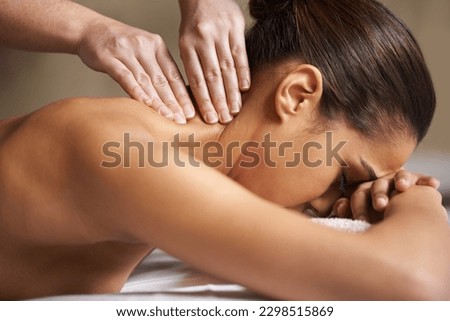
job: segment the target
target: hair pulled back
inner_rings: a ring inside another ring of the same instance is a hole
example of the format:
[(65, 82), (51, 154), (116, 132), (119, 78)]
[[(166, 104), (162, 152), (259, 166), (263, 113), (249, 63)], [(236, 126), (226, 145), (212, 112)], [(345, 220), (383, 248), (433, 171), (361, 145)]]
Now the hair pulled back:
[(249, 0), (250, 12), (256, 23), (247, 31), (246, 38), (248, 55), (252, 72), (262, 72), (264, 67), (292, 60), (316, 66), (322, 73), (324, 85), (320, 109), (320, 113), (329, 121), (341, 116), (365, 136), (372, 139), (391, 140), (393, 135), (403, 134), (421, 141), (428, 131), (435, 109), (436, 99), (432, 81), (420, 48), (407, 26), (386, 7), (376, 0)]

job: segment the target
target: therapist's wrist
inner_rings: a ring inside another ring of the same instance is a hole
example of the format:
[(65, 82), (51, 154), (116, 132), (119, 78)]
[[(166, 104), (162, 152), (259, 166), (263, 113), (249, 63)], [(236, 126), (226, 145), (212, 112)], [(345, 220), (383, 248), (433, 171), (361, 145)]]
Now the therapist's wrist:
[(178, 1), (182, 19), (187, 12), (191, 11), (194, 5), (197, 6), (198, 6), (199, 2), (203, 1), (201, 0), (180, 0)]
[(120, 24), (120, 22), (102, 15), (98, 14), (92, 16), (84, 21), (80, 25), (73, 42), (71, 45), (71, 52), (69, 53), (80, 55), (80, 51), (82, 46), (90, 41), (87, 40), (94, 35), (98, 35), (98, 29), (108, 30), (110, 25)]
[[(212, 5), (214, 1), (218, 1), (216, 0), (178, 0), (181, 13), (181, 14), (183, 18), (183, 15), (191, 12), (195, 9), (199, 7), (204, 6), (208, 7)], [(222, 2), (230, 2), (235, 3), (235, 1), (233, 0), (219, 0)]]

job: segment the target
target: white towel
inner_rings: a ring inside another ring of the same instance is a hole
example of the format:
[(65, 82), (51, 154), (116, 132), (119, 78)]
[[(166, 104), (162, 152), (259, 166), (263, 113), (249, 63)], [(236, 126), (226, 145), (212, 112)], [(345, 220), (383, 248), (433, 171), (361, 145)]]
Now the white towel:
[(372, 225), (363, 221), (355, 220), (340, 218), (312, 218), (312, 221), (331, 228), (342, 231), (346, 232), (355, 233), (361, 233), (367, 231)]

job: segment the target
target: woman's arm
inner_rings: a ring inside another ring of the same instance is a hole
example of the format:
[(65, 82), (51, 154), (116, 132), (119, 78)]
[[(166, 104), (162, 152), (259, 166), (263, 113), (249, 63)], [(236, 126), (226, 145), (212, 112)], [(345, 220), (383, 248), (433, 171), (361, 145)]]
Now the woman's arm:
[[(85, 245), (109, 241), (117, 241), (155, 245), (184, 260), (197, 268), (217, 276), (246, 286), (262, 294), (281, 299), (449, 299), (450, 234), (438, 193), (431, 188), (418, 186), (392, 198), (386, 211), (386, 219), (364, 234), (355, 235), (334, 231), (313, 223), (305, 217), (259, 198), (223, 175), (207, 167), (190, 165), (190, 160), (184, 153), (167, 155), (168, 165), (162, 168), (139, 166), (138, 145), (146, 146), (153, 141), (165, 141), (164, 136), (155, 137), (152, 131), (161, 120), (155, 119), (153, 111), (134, 101), (126, 99), (106, 100), (77, 99), (55, 103), (23, 119), (22, 124), (1, 146), (7, 158), (2, 158), (3, 177), (9, 185), (2, 195), (8, 202), (2, 204), (6, 212), (13, 209), (15, 214), (2, 223), (9, 233), (20, 235), (33, 244)], [(105, 152), (105, 143), (121, 144), (113, 150), (124, 156), (124, 133), (129, 133), (134, 147), (129, 146), (130, 166), (125, 169), (123, 159), (114, 167), (101, 165), (104, 160), (111, 164), (111, 155)], [(184, 168), (175, 165), (176, 158), (186, 164)], [(154, 159), (160, 161), (163, 155), (155, 153)], [(32, 162), (23, 155), (33, 155)], [(170, 127), (169, 122), (160, 126)]]
[(385, 220), (371, 228), (367, 235), (367, 242), (376, 250), (383, 254), (383, 266), (396, 266), (399, 270), (404, 270), (406, 275), (413, 279), (415, 286), (411, 290), (412, 298), (440, 300), (450, 300), (450, 231), (447, 212), (442, 205), (442, 195), (431, 186), (411, 186), (407, 191), (395, 195), (390, 201), (385, 212)]
[[(335, 231), (316, 225), (300, 215), (258, 198), (234, 182), (213, 170), (202, 167), (190, 167), (187, 156), (184, 160), (188, 168), (177, 167), (172, 161), (166, 168), (125, 168), (105, 169), (97, 168), (89, 176), (95, 175), (102, 184), (96, 187), (103, 192), (92, 201), (107, 204), (107, 212), (97, 214), (92, 224), (100, 228), (108, 235), (155, 245), (200, 269), (217, 276), (246, 286), (262, 294), (281, 299), (306, 299), (311, 300), (334, 299), (445, 299), (449, 297), (448, 286), (450, 279), (449, 229), (436, 191), (427, 187), (413, 187), (408, 191), (392, 199), (386, 213), (387, 219), (364, 235), (351, 235)], [(142, 139), (140, 134), (134, 138)]]

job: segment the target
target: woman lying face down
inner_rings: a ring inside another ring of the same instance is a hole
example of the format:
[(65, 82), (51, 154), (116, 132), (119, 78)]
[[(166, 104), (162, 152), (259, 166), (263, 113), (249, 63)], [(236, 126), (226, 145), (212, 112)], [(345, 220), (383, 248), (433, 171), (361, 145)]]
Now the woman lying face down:
[[(325, 229), (286, 207), (327, 216), (339, 197), (348, 196), (361, 183), (399, 171), (428, 129), (434, 111), (435, 99), (431, 80), (419, 49), (407, 28), (382, 5), (373, 0), (305, 1), (250, 1), (251, 12), (257, 20), (247, 35), (248, 52), (253, 71), (254, 86), (244, 97), (244, 107), (239, 116), (228, 125), (207, 126), (198, 118), (183, 127), (166, 121), (142, 104), (126, 99), (73, 99), (54, 103), (30, 115), (3, 121), (0, 128), (0, 229), (1, 259), (0, 296), (5, 299), (17, 299), (69, 293), (101, 293), (119, 291), (134, 268), (153, 248), (158, 247), (213, 275), (244, 285), (261, 294), (280, 299), (449, 299), (449, 231), (439, 194), (431, 187), (414, 186), (393, 197), (383, 212), (385, 220), (359, 236)], [(352, 197), (352, 209), (356, 209), (368, 199)], [(386, 199), (390, 191), (388, 186), (380, 189)], [(377, 185), (390, 184), (386, 178)]]
[[(416, 145), (425, 136), (435, 109), (435, 98), (433, 85), (417, 44), (405, 25), (383, 6), (373, 1), (251, 1), (251, 11), (257, 22), (247, 34), (247, 44), (251, 66), (259, 85), (251, 94), (259, 97), (258, 104), (267, 110), (266, 114), (276, 114), (273, 118), (279, 125), (280, 136), (285, 140), (289, 137), (302, 138), (306, 140), (320, 139), (320, 146), (325, 146), (326, 131), (333, 131), (335, 144), (345, 141), (345, 145), (340, 151), (339, 163), (345, 163), (339, 178), (338, 166), (318, 166), (314, 172), (311, 168), (297, 176), (288, 171), (264, 169), (264, 173), (274, 172), (271, 182), (278, 179), (288, 191), (301, 190), (304, 198), (298, 201), (313, 200), (308, 203), (321, 212), (328, 212), (338, 193), (325, 188), (333, 181), (351, 185), (383, 176), (398, 169), (406, 162)], [(272, 189), (247, 173), (243, 177), (250, 176), (247, 187), (258, 189), (265, 195), (281, 200), (276, 192), (277, 184), (271, 184)], [(287, 194), (282, 200), (284, 205), (291, 206), (295, 203)], [(323, 161), (330, 157), (323, 148), (317, 157)], [(259, 89), (271, 83), (267, 79), (277, 79), (276, 87)], [(264, 176), (258, 170), (258, 177)], [(304, 186), (311, 186), (306, 192)]]

